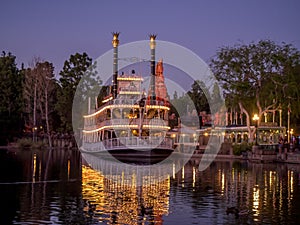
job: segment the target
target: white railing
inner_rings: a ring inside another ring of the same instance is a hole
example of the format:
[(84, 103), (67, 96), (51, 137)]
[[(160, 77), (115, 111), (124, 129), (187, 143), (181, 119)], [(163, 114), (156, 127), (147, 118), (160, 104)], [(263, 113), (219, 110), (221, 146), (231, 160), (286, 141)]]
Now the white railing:
[(111, 104), (112, 103), (114, 105), (133, 105), (138, 104), (138, 100), (140, 99), (137, 98), (135, 99), (116, 99), (112, 100)]
[[(96, 125), (85, 125), (85, 130), (94, 130), (105, 126), (124, 125), (135, 125), (139, 126), (140, 122), (140, 120), (139, 118), (136, 118), (132, 119), (111, 119), (105, 120)], [(143, 125), (162, 126), (168, 126), (168, 122), (169, 121), (158, 118), (155, 118), (151, 119), (143, 119), (142, 123)]]
[[(112, 105), (110, 104), (115, 105), (138, 105), (140, 100), (139, 98), (131, 99), (117, 99), (119, 98), (111, 100), (104, 105)], [(144, 100), (146, 101), (144, 102), (149, 104), (151, 101), (151, 105), (156, 105), (163, 106), (165, 105), (165, 101), (157, 100)]]
[(86, 151), (92, 152), (96, 152), (108, 150), (127, 149), (139, 149), (144, 150), (142, 149), (147, 149), (166, 148), (171, 149), (173, 145), (173, 142), (171, 138), (163, 137), (165, 138), (159, 137), (155, 137), (148, 136), (144, 137), (122, 137), (110, 139), (105, 140), (101, 142), (91, 143), (83, 143), (83, 149)]

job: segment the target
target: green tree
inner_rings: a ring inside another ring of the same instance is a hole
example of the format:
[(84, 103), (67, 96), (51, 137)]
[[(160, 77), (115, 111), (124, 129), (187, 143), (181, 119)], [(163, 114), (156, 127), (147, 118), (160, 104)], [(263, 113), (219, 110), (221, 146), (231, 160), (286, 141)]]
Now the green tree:
[(194, 81), (194, 82), (191, 87), (191, 90), (187, 92), (187, 93), (191, 99), (198, 113), (198, 114), (202, 111), (210, 112), (210, 110), (208, 102), (206, 95), (209, 92), (205, 93), (207, 90), (204, 85), (203, 82), (198, 80), (199, 81)]
[(16, 57), (10, 53), (6, 54), (7, 53), (3, 52), (0, 58), (0, 125), (1, 129), (0, 134), (0, 144), (5, 144), (9, 141), (11, 141), (13, 137), (20, 135), (22, 128), (22, 85), (23, 73), (18, 69), (15, 61)]
[(178, 99), (178, 95), (177, 91), (174, 91), (173, 98), (174, 100)]
[(174, 125), (174, 126), (177, 125), (177, 118), (181, 116), (181, 121), (184, 125), (184, 119), (185, 117), (185, 120), (189, 113), (192, 113), (195, 109), (198, 116), (202, 110), (203, 111), (210, 112), (210, 108), (208, 103), (208, 99), (206, 96), (210, 96), (206, 87), (203, 82), (197, 80), (192, 84), (191, 89), (186, 93), (179, 97), (178, 96), (177, 92), (175, 91), (173, 95), (173, 99), (170, 100), (171, 105), (170, 114), (171, 115), (174, 113), (176, 117), (176, 120), (170, 121), (172, 120), (168, 121)]
[(246, 115), (246, 121), (251, 140), (253, 140), (254, 130), (251, 132), (250, 128), (252, 115), (257, 112), (259, 119), (258, 123), (260, 123), (263, 114), (272, 110), (277, 110), (281, 106), (285, 107), (288, 103), (287, 99), (292, 98), (292, 93), (285, 90), (294, 90), (294, 83), (293, 68), (299, 64), (299, 51), (292, 46), (284, 43), (280, 45), (268, 40), (264, 40), (257, 43), (252, 43), (248, 45), (242, 44), (231, 47), (224, 47), (219, 50), (216, 55), (211, 61), (211, 66), (212, 70), (224, 89), (227, 102), (233, 107), (238, 106), (241, 112)]
[[(290, 104), (291, 116), (294, 121), (295, 121), (300, 118), (300, 90), (299, 86), (300, 82), (300, 65), (297, 65), (287, 72), (285, 78), (286, 79), (285, 83), (288, 83), (284, 85), (284, 86), (282, 95), (287, 97), (287, 99), (286, 104), (283, 104), (283, 107), (287, 107)], [(287, 108), (283, 108), (286, 109), (287, 112)]]
[[(92, 64), (92, 59), (85, 53), (81, 54), (77, 53), (75, 55), (71, 55), (69, 59), (64, 64), (63, 69), (60, 73), (61, 77), (59, 81), (61, 88), (58, 94), (58, 100), (56, 106), (57, 111), (60, 116), (62, 123), (62, 129), (69, 132), (72, 131), (72, 116), (78, 116), (78, 120), (82, 121), (82, 115), (72, 115), (72, 106), (77, 86), (80, 84), (82, 86), (78, 89), (81, 93), (76, 95), (77, 99), (75, 100), (84, 104), (83, 108), (87, 108), (86, 102), (86, 94), (88, 90), (96, 85), (100, 85), (102, 82), (96, 79), (96, 70), (95, 72), (96, 64)], [(90, 77), (90, 79), (85, 79), (85, 82), (79, 82), (83, 76)]]

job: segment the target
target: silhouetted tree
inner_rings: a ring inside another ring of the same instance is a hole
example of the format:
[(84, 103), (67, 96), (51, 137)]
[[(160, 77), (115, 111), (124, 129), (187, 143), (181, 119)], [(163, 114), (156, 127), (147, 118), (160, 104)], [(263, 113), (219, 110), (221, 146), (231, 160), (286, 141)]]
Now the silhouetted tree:
[[(58, 100), (56, 106), (56, 108), (61, 118), (62, 124), (62, 128), (66, 131), (72, 131), (72, 116), (77, 116), (79, 121), (83, 120), (82, 115), (72, 115), (72, 106), (76, 90), (78, 85), (82, 85), (77, 89), (80, 93), (75, 97), (79, 98), (75, 100), (84, 104), (83, 108), (87, 108), (86, 101), (86, 94), (89, 90), (89, 89), (101, 84), (101, 81), (97, 80), (95, 76), (96, 76), (97, 72), (95, 71), (96, 65), (92, 63), (92, 59), (85, 53), (81, 54), (77, 53), (75, 55), (71, 55), (69, 59), (64, 64), (63, 69), (60, 73), (61, 77), (59, 81), (61, 85), (61, 89), (58, 93)], [(85, 74), (89, 78), (85, 78), (85, 82), (79, 82)]]
[(0, 128), (0, 144), (5, 144), (9, 141), (11, 141), (13, 137), (20, 135), (22, 128), (22, 109), (23, 105), (22, 96), (22, 85), (23, 73), (18, 69), (15, 61), (16, 57), (10, 53), (6, 54), (7, 53), (3, 52), (0, 58)]

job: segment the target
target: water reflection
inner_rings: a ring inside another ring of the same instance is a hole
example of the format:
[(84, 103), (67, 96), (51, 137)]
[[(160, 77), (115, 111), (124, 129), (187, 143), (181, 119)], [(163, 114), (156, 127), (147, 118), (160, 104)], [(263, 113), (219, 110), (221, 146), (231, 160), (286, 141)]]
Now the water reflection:
[(162, 224), (162, 216), (168, 214), (170, 180), (168, 179), (159, 182), (154, 180), (154, 177), (143, 177), (143, 186), (137, 186), (136, 177), (133, 173), (132, 179), (124, 179), (124, 176), (119, 177), (121, 182), (116, 182), (114, 180), (107, 178), (100, 172), (94, 170), (87, 166), (83, 166), (82, 171), (82, 190), (83, 198), (85, 201), (85, 215), (90, 218), (90, 222), (101, 222), (105, 221), (109, 224)]
[(258, 164), (245, 161), (215, 161), (204, 171), (198, 171), (199, 160), (189, 160), (182, 169), (177, 171), (183, 165), (180, 161), (169, 166), (170, 175), (166, 177), (161, 177), (159, 170), (149, 175), (145, 169), (140, 175), (138, 170), (118, 170), (114, 165), (102, 163), (96, 169), (92, 169), (86, 162), (82, 162), (81, 154), (77, 151), (60, 150), (46, 151), (24, 151), (10, 152), (0, 150), (0, 184), (1, 210), (0, 224), (144, 224), (288, 224), (299, 224), (300, 220), (300, 165), (292, 164)]
[(137, 165), (131, 164), (126, 164), (116, 161), (112, 161), (108, 159), (103, 159), (103, 154), (83, 154), (83, 159), (91, 166), (83, 167), (82, 171), (83, 197), (86, 203), (85, 214), (89, 216), (92, 221), (104, 221), (110, 224), (163, 224), (163, 217), (168, 215), (169, 203), (170, 181), (170, 175), (176, 176), (176, 172), (188, 161), (186, 158), (174, 157), (172, 161), (165, 161), (158, 166), (148, 165), (141, 166), (137, 161)]
[[(95, 205), (93, 213), (97, 211), (100, 215), (93, 214), (93, 218), (102, 221), (119, 224), (138, 224), (143, 222), (171, 224), (180, 221), (184, 221), (189, 224), (203, 222), (210, 224), (243, 224), (256, 223), (272, 224), (278, 221), (289, 224), (300, 221), (296, 210), (300, 208), (299, 186), (293, 181), (298, 178), (300, 169), (298, 165), (264, 164), (255, 164), (244, 161), (240, 162), (228, 161), (230, 162), (215, 161), (207, 170), (200, 172), (198, 168), (198, 162), (191, 160), (177, 173), (162, 181), (155, 182), (151, 181), (152, 186), (147, 186), (147, 180), (156, 178), (145, 178), (142, 188), (137, 186), (134, 173), (132, 179), (124, 180), (124, 171), (113, 178), (88, 168), (84, 170), (94, 171), (101, 180), (102, 190), (98, 192), (95, 183), (91, 183), (83, 195), (85, 199)], [(83, 174), (83, 180), (89, 183), (90, 178)], [(142, 214), (142, 209), (148, 209), (149, 215)], [(93, 199), (102, 199), (104, 206)], [(145, 193), (150, 194), (151, 198), (145, 197)], [(292, 198), (296, 190), (296, 199)], [(89, 191), (94, 192), (90, 196)], [(110, 216), (104, 218), (105, 214)], [(154, 204), (156, 201), (161, 204)], [(185, 213), (181, 214), (184, 209)]]
[[(1, 211), (0, 224), (45, 224), (51, 222), (55, 224), (67, 224), (67, 220), (76, 224), (78, 220), (77, 215), (80, 216), (83, 206), (80, 210), (81, 192), (81, 157), (79, 151), (59, 151), (55, 150), (51, 151), (17, 151), (13, 152), (0, 150), (0, 183)], [(85, 218), (82, 215), (82, 220)]]
[[(295, 180), (299, 180), (299, 165), (273, 164), (256, 164), (245, 162), (236, 162), (232, 161), (226, 162), (215, 162), (206, 170), (202, 172), (195, 170), (198, 164), (191, 160), (181, 172), (176, 175), (175, 179), (171, 179), (171, 191), (180, 189), (184, 196), (181, 204), (190, 205), (193, 212), (188, 214), (191, 218), (181, 215), (180, 219), (197, 223), (197, 220), (211, 224), (242, 224), (257, 223), (271, 224), (279, 222), (282, 224), (300, 223), (300, 218), (297, 211), (300, 209), (299, 184), (295, 184)], [(170, 208), (172, 208), (172, 200), (174, 196), (171, 194)], [(211, 219), (208, 215), (214, 216), (215, 220)], [(177, 197), (177, 203), (182, 200)], [(191, 219), (194, 217), (198, 219)]]

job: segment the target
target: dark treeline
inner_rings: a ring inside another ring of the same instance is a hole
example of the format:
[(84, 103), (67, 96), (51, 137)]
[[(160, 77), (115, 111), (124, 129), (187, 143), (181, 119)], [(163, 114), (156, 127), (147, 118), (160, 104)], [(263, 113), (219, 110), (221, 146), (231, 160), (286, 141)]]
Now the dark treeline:
[(22, 137), (32, 137), (41, 135), (48, 138), (51, 146), (50, 136), (54, 136), (72, 134), (72, 108), (73, 98), (78, 84), (83, 75), (92, 65), (92, 59), (85, 53), (71, 55), (69, 59), (65, 61), (63, 68), (59, 73), (60, 77), (59, 80), (55, 80), (54, 67), (51, 62), (41, 60), (37, 58), (33, 59), (28, 68), (25, 68), (23, 63), (19, 69), (16, 64), (16, 56), (10, 53), (2, 52), (0, 59), (0, 145), (5, 145)]

